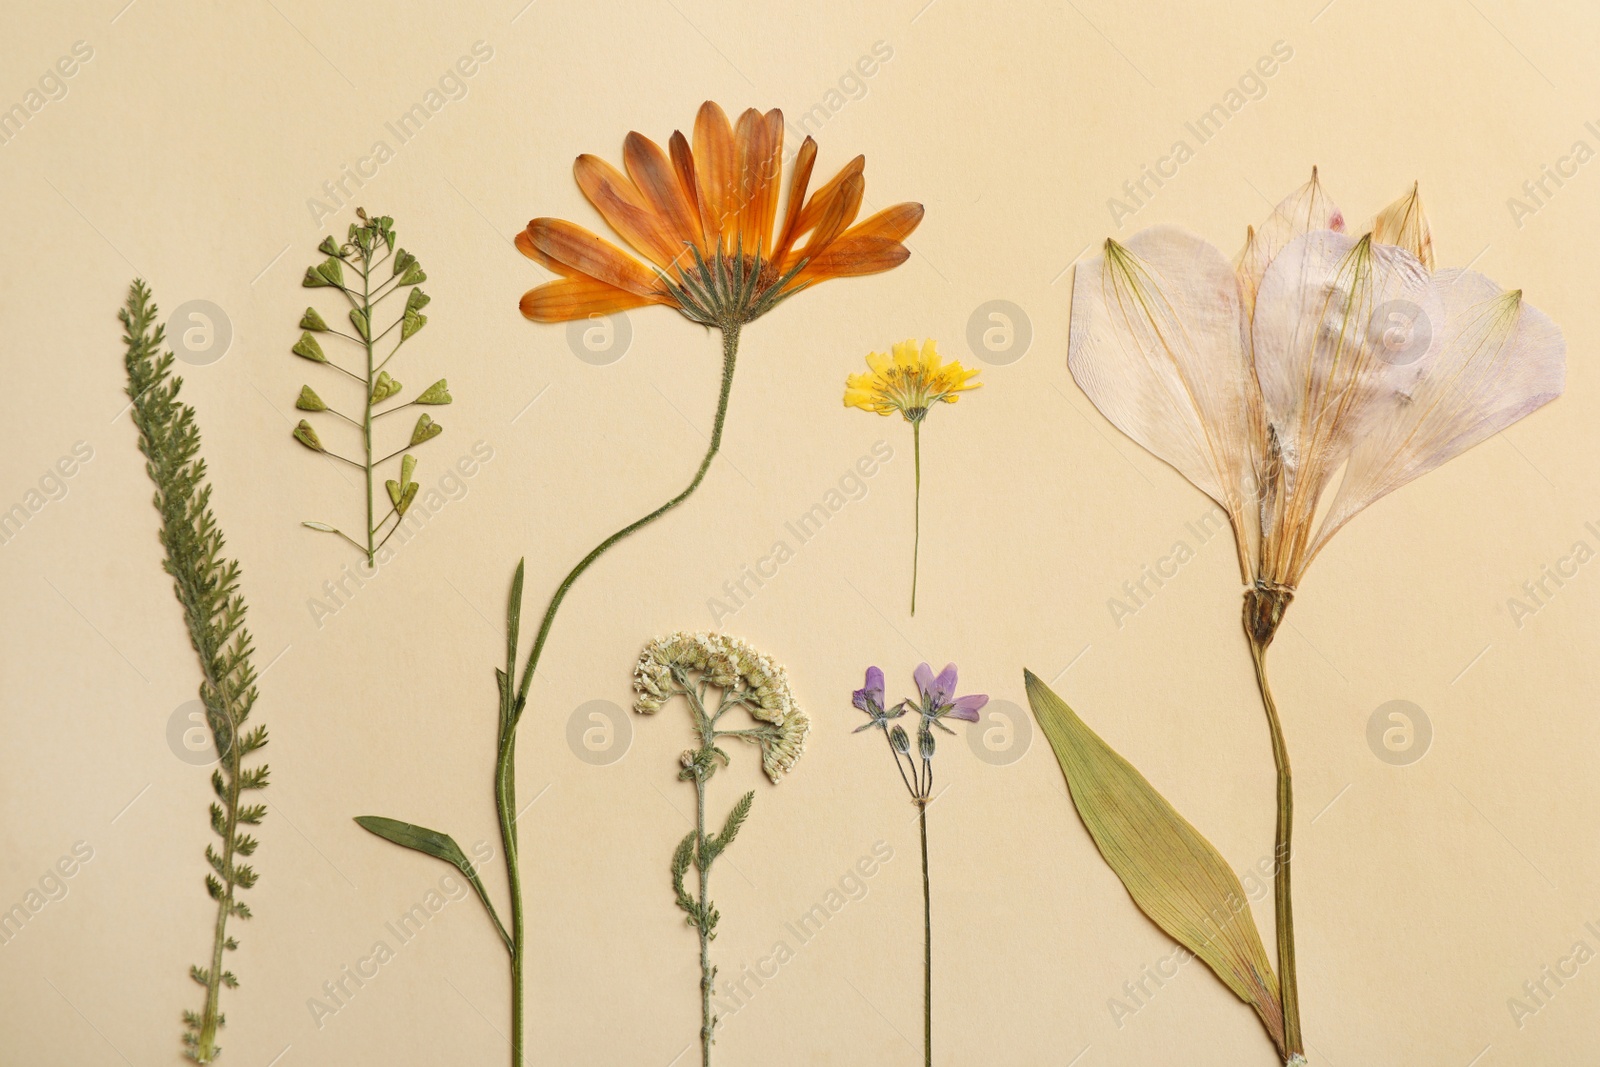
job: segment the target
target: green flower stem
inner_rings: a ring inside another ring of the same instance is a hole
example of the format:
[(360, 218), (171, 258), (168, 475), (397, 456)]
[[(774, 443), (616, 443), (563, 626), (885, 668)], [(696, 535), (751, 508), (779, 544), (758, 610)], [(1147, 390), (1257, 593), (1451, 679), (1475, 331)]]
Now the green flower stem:
[(931, 1009), (932, 987), (931, 936), (931, 894), (926, 816), (928, 798), (921, 798), (917, 802), (921, 843), (923, 887), (924, 891), (925, 945), (924, 1018), (925, 1067), (932, 1067), (932, 1016)]
[(510, 897), (511, 941), (509, 956), (511, 975), (512, 1019), (512, 1067), (522, 1067), (524, 1031), (524, 968), (525, 928), (516, 824), (515, 773), (515, 730), (507, 729), (499, 748), (495, 776), (496, 807), (499, 820)]
[(1265, 664), (1266, 644), (1253, 638), (1250, 644), (1256, 678), (1268, 720), (1277, 776), (1277, 812), (1275, 846), (1275, 912), (1280, 994), (1284, 1031), (1285, 1053), (1290, 1060), (1304, 1053), (1298, 997), (1291, 889), (1293, 799), (1291, 767), (1279, 716), (1268, 682)]
[(638, 530), (652, 523), (682, 503), (699, 487), (719, 449), (730, 396), (739, 342), (739, 325), (723, 327), (722, 336), (724, 353), (720, 393), (708, 449), (693, 479), (683, 491), (653, 511), (617, 531), (601, 542), (572, 569), (559, 585), (546, 610), (518, 688), (514, 714), (519, 717), (526, 703), (529, 687), (556, 615), (565, 596), (577, 579), (602, 555), (617, 543)]
[[(689, 486), (664, 504), (605, 538), (565, 576), (549, 602), (513, 698), (505, 695), (495, 773), (495, 795), (511, 897), (512, 1067), (523, 1067), (525, 928), (516, 830), (515, 755), (515, 730), (527, 703), (531, 682), (561, 603), (577, 579), (604, 553), (631, 534), (649, 525), (684, 502), (701, 485), (720, 446), (735, 370), (740, 328), (735, 325), (723, 328), (723, 364), (719, 398), (708, 448)], [(508, 631), (510, 637), (504, 685), (509, 686), (515, 667), (515, 626)], [(521, 595), (521, 569), (513, 592), (513, 603), (519, 611)], [(710, 989), (707, 978), (703, 994), (705, 1016), (709, 1018)], [(696, 845), (704, 847), (702, 787), (700, 805), (702, 813)], [(701, 932), (703, 969), (709, 966), (705, 932)], [(705, 871), (701, 871), (701, 898), (705, 900)], [(709, 1030), (704, 1038), (709, 1059)]]
[(913, 576), (910, 611), (911, 615), (915, 614), (919, 546), (920, 542), (920, 430), (921, 418), (912, 421), (913, 429), (915, 485), (914, 496), (914, 537), (913, 560)]

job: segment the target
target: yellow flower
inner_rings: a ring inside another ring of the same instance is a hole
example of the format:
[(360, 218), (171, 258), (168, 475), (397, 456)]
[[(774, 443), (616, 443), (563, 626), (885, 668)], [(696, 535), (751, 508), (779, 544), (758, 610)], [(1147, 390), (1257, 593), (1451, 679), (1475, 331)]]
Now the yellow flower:
[(981, 383), (971, 382), (980, 370), (964, 368), (958, 361), (942, 362), (931, 338), (919, 348), (914, 339), (892, 345), (892, 354), (868, 353), (869, 373), (849, 375), (843, 404), (886, 416), (898, 410), (908, 422), (919, 423), (935, 402), (956, 403), (959, 393), (980, 387)]

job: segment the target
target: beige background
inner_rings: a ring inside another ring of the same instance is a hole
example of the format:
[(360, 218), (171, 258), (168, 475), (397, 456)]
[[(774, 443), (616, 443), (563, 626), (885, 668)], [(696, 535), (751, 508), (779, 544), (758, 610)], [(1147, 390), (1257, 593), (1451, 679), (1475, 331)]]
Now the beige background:
[[(508, 986), (500, 948), (475, 904), (453, 902), (320, 1029), (308, 1006), (446, 871), (359, 832), (352, 814), (407, 816), (471, 843), (496, 839), (489, 787), (499, 621), (514, 561), (527, 556), (530, 615), (581, 552), (682, 485), (703, 449), (716, 388), (716, 339), (663, 309), (631, 313), (632, 346), (607, 367), (576, 359), (563, 329), (522, 321), (515, 301), (542, 276), (508, 240), (534, 214), (598, 224), (570, 176), (578, 152), (616, 158), (630, 128), (662, 140), (706, 99), (810, 115), (826, 172), (866, 152), (869, 207), (920, 199), (928, 213), (903, 269), (806, 293), (747, 331), (723, 455), (690, 505), (610, 555), (577, 586), (551, 640), (521, 737), (525, 872), (530, 914), (530, 1063), (682, 1065), (697, 1025), (694, 942), (669, 897), (666, 860), (693, 807), (673, 764), (689, 733), (680, 709), (637, 723), (623, 759), (591, 767), (568, 748), (568, 721), (585, 701), (628, 703), (630, 663), (653, 634), (712, 626), (712, 599), (882, 439), (894, 458), (724, 626), (786, 662), (816, 731), (792, 779), (767, 787), (749, 750), (713, 786), (717, 805), (755, 787), (756, 812), (716, 879), (724, 977), (789, 942), (796, 955), (724, 1026), (723, 1064), (914, 1064), (920, 1018), (918, 876), (912, 812), (877, 740), (850, 735), (861, 668), (879, 662), (902, 693), (918, 660), (959, 661), (964, 686), (1022, 706), (1021, 667), (1042, 673), (1242, 869), (1271, 851), (1271, 761), (1237, 622), (1238, 574), (1224, 538), (1199, 546), (1187, 529), (1208, 502), (1109, 427), (1070, 381), (1064, 359), (1072, 262), (1108, 234), (1178, 220), (1228, 251), (1316, 163), (1354, 225), (1420, 178), (1441, 258), (1521, 288), (1566, 331), (1570, 363), (1566, 397), (1361, 516), (1315, 564), (1274, 654), (1302, 811), (1296, 872), (1305, 1027), (1317, 1065), (1556, 1065), (1600, 1058), (1600, 963), (1588, 963), (1519, 1028), (1506, 1001), (1600, 930), (1594, 695), (1598, 563), (1587, 564), (1519, 627), (1506, 602), (1600, 523), (1594, 455), (1598, 162), (1517, 221), (1506, 201), (1596, 132), (1595, 14), (1514, 0), (1161, 5), (1089, 0), (1011, 6), (947, 0), (775, 10), (694, 0), (381, 5), (100, 2), (10, 7), (0, 39), (0, 106), (18, 102), (80, 40), (94, 55), (0, 152), (5, 406), (0, 509), (18, 503), (81, 440), (94, 454), (0, 551), (5, 744), (0, 745), (0, 907), (10, 908), (81, 840), (94, 856), (0, 953), (0, 1064), (177, 1064), (179, 1010), (201, 1001), (184, 971), (207, 953), (205, 771), (174, 757), (165, 728), (196, 688), (195, 666), (159, 559), (150, 494), (124, 404), (116, 309), (135, 273), (149, 278), (164, 309), (211, 300), (234, 330), (225, 358), (185, 370), (231, 549), (244, 564), (274, 779), (223, 1044), (233, 1065), (502, 1062)], [(1109, 1002), (1173, 947), (1132, 905), (1072, 812), (1048, 747), (1037, 735), (1019, 760), (990, 764), (951, 738), (937, 757), (946, 792), (933, 813), (939, 1063), (1270, 1065), (1274, 1056), (1254, 1017), (1197, 964), (1117, 1025)], [(289, 352), (316, 243), (351, 210), (316, 223), (306, 203), (383, 138), (397, 152), (351, 201), (388, 214), (429, 272), (431, 325), (396, 363), (410, 388), (447, 374), (456, 398), (417, 472), (429, 487), (479, 440), (494, 452), (415, 540), (320, 627), (308, 605), (355, 557), (295, 523), (353, 515), (357, 490), (288, 438), (298, 386), (328, 384)], [(1023, 309), (1032, 346), (927, 425), (921, 614), (906, 617), (911, 468), (908, 426), (841, 407), (842, 381), (869, 349), (928, 334), (969, 363), (968, 319), (994, 298)], [(1409, 767), (1380, 762), (1365, 738), (1375, 708), (1413, 700), (1433, 723), (1431, 750)], [(803, 948), (785, 931), (882, 840), (894, 858)], [(481, 40), (494, 54), (407, 145), (385, 130)], [(1293, 55), (1206, 145), (1185, 130), (1278, 42)], [(1106, 602), (1181, 539), (1197, 556), (1119, 628)], [(1117, 231), (1107, 202), (1182, 137), (1195, 155)], [(850, 73), (875, 45), (893, 52), (868, 79)]]

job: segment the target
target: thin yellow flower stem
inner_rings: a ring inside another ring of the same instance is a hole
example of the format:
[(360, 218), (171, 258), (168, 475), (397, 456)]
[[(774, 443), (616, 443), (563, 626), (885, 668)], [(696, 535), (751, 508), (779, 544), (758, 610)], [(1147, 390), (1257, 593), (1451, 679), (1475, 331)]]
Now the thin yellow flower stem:
[(1285, 1054), (1291, 1060), (1304, 1052), (1299, 1009), (1291, 891), (1293, 800), (1291, 767), (1280, 719), (1267, 677), (1265, 662), (1266, 644), (1252, 635), (1249, 641), (1256, 678), (1269, 724), (1277, 777), (1277, 814), (1274, 859), (1275, 911), (1280, 997), (1283, 1018)]
[(921, 418), (912, 421), (913, 428), (915, 484), (914, 495), (914, 536), (913, 559), (913, 577), (911, 593), (910, 615), (915, 615), (919, 547), (920, 543), (920, 432)]

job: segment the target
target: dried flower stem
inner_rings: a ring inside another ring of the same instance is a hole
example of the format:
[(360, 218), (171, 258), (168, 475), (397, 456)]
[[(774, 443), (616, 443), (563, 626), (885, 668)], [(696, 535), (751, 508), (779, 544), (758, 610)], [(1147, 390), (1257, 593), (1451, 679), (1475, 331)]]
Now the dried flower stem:
[(913, 577), (911, 594), (910, 615), (915, 615), (919, 549), (920, 543), (920, 432), (921, 418), (913, 419), (914, 465), (914, 536), (913, 559)]
[[(351, 223), (343, 245), (328, 236), (317, 249), (329, 258), (306, 271), (303, 287), (336, 289), (349, 305), (348, 317), (354, 334), (331, 328), (314, 307), (308, 307), (299, 324), (303, 334), (291, 351), (305, 360), (327, 366), (363, 387), (360, 419), (328, 405), (309, 385), (303, 386), (295, 408), (306, 412), (331, 414), (361, 432), (360, 461), (329, 450), (309, 421), (303, 418), (291, 434), (302, 446), (362, 470), (365, 487), (365, 534), (358, 539), (323, 521), (302, 523), (309, 528), (339, 536), (364, 554), (369, 568), (377, 565), (377, 554), (400, 527), (417, 494), (419, 484), (411, 479), (416, 461), (409, 451), (443, 432), (429, 414), (420, 415), (405, 445), (379, 457), (374, 455), (373, 430), (377, 419), (417, 406), (447, 405), (452, 401), (445, 378), (439, 380), (407, 401), (377, 407), (399, 395), (403, 387), (385, 369), (401, 347), (428, 323), (421, 311), (431, 300), (418, 286), (428, 278), (414, 255), (397, 246), (392, 217), (373, 217), (358, 207), (359, 223)], [(364, 373), (357, 373), (329, 360), (317, 338), (320, 333), (357, 345), (364, 359)], [(377, 518), (374, 476), (378, 467), (403, 454), (399, 478), (385, 482), (392, 508)], [(380, 329), (375, 322), (380, 303), (401, 290), (408, 290), (404, 304), (388, 327)], [(380, 359), (379, 342), (398, 329), (398, 338)], [(392, 265), (389, 279), (375, 280), (373, 271), (387, 261)], [(360, 278), (359, 286), (346, 284), (346, 266)]]
[(1266, 653), (1293, 592), (1260, 585), (1245, 594), (1244, 622), (1255, 674), (1269, 726), (1277, 779), (1274, 865), (1275, 926), (1285, 1055), (1291, 1062), (1304, 1052), (1299, 1006), (1292, 905), (1291, 877), (1293, 813), (1292, 771), (1281, 722), (1266, 672)]
[(929, 871), (929, 858), (926, 815), (928, 802), (927, 798), (920, 798), (917, 802), (921, 843), (922, 875), (924, 895), (925, 941), (924, 1021), (925, 1067), (932, 1067), (932, 1019), (931, 1008), (932, 986), (931, 937), (931, 891)]
[(256, 884), (255, 870), (237, 859), (254, 853), (258, 842), (239, 827), (261, 823), (265, 805), (240, 806), (242, 792), (266, 788), (268, 767), (244, 768), (243, 759), (268, 743), (264, 726), (241, 732), (257, 697), (250, 633), (244, 627), (246, 607), (239, 589), (240, 566), (221, 555), (224, 539), (209, 505), (210, 493), (193, 409), (177, 399), (183, 380), (171, 376), (173, 355), (160, 353), (164, 336), (149, 289), (137, 279), (119, 316), (125, 328), (127, 389), (147, 471), (156, 487), (155, 504), (161, 516), (160, 540), (166, 551), (164, 568), (172, 577), (201, 670), (200, 695), (220, 764), (210, 780), (219, 802), (210, 807), (211, 825), (222, 841), (220, 852), (208, 844), (205, 855), (213, 873), (206, 875), (207, 890), (216, 905), (210, 966), (190, 968), (191, 977), (207, 990), (202, 1012), (185, 1011), (184, 1053), (202, 1065), (213, 1061), (221, 1051), (215, 1040), (222, 1023), (220, 988), (237, 988), (237, 978), (223, 966), (224, 952), (238, 947), (226, 931), (229, 917), (250, 918), (250, 910), (235, 894)]
[[(650, 524), (685, 501), (701, 485), (720, 446), (736, 363), (739, 329), (735, 324), (722, 330), (724, 356), (720, 391), (709, 446), (695, 475), (686, 488), (664, 504), (601, 541), (563, 579), (548, 604), (514, 696), (504, 695), (508, 706), (503, 720), (495, 773), (495, 794), (511, 894), (512, 1044), (512, 1067), (521, 1067), (524, 1025), (523, 996), (524, 985), (525, 935), (516, 827), (515, 754), (516, 728), (527, 702), (531, 681), (560, 606), (573, 584), (600, 556), (629, 535)], [(516, 639), (514, 628), (509, 634), (505, 686), (515, 668)], [(512, 597), (520, 612), (522, 569), (520, 563)], [(709, 1012), (709, 988), (704, 999)]]

